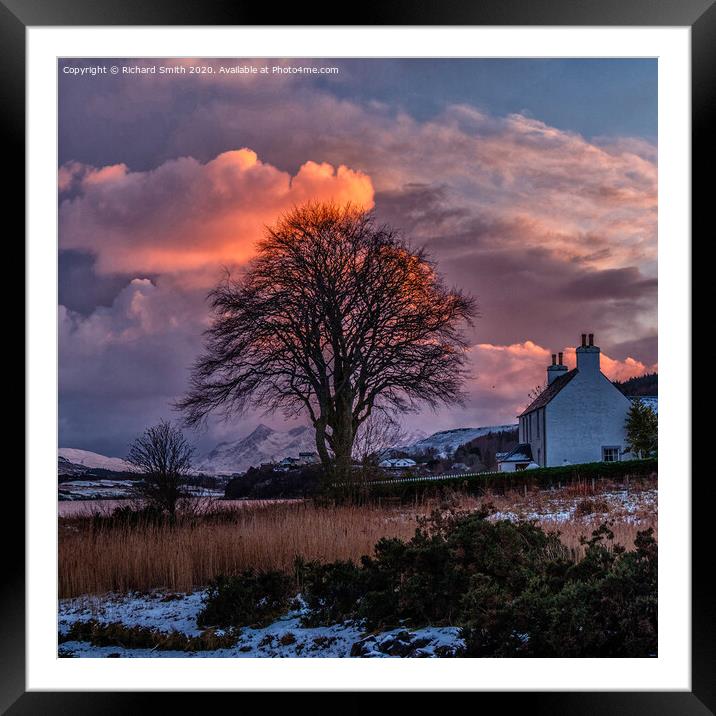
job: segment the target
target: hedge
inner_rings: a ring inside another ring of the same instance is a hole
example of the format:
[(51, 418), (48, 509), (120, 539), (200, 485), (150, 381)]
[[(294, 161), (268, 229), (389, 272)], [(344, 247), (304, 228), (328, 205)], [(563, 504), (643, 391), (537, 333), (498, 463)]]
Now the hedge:
[(556, 467), (551, 467), (512, 472), (491, 472), (446, 476), (399, 478), (389, 481), (380, 481), (367, 485), (370, 497), (395, 497), (406, 498), (428, 491), (439, 491), (446, 488), (465, 490), (471, 492), (500, 491), (526, 487), (538, 487), (545, 488), (563, 485), (581, 481), (606, 479), (619, 481), (633, 477), (648, 477), (658, 472), (658, 458), (615, 462), (598, 462)]

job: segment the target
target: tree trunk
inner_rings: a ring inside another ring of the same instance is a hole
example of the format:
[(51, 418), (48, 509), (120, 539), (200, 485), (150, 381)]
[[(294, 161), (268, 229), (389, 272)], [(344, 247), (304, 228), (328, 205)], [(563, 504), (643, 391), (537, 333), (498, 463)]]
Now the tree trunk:
[(352, 408), (349, 402), (339, 407), (336, 423), (333, 430), (334, 462), (333, 468), (334, 478), (338, 488), (344, 493), (350, 491), (352, 480), (352, 454), (354, 438)]
[(315, 438), (317, 451), (322, 464), (327, 472), (330, 468), (331, 459), (326, 444), (326, 427), (324, 421), (317, 421), (314, 423), (315, 433)]

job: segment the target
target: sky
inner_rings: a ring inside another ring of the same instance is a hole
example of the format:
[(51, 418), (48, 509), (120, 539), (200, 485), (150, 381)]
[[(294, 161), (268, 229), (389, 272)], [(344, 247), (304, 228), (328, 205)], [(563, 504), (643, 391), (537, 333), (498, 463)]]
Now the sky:
[[(211, 321), (206, 296), (226, 268), (237, 272), (251, 259), (257, 239), (285, 211), (308, 200), (352, 201), (374, 211), (377, 219), (399, 229), (412, 246), (427, 248), (447, 282), (476, 296), (480, 316), (470, 330), (465, 404), (404, 416), (404, 429), (423, 431), (510, 423), (528, 401), (528, 393), (544, 380), (551, 353), (563, 351), (571, 367), (581, 332), (593, 333), (602, 350), (602, 371), (614, 380), (657, 370), (657, 60), (538, 60), (344, 60), (71, 60), (59, 61), (59, 444), (123, 457), (132, 439), (160, 418), (178, 419), (170, 404), (185, 392), (190, 368), (202, 347), (202, 333)], [(203, 432), (187, 435), (201, 450), (246, 435), (259, 423), (286, 430), (283, 416), (249, 413), (228, 423), (212, 420)], [(291, 71), (300, 67), (337, 68), (321, 74)]]

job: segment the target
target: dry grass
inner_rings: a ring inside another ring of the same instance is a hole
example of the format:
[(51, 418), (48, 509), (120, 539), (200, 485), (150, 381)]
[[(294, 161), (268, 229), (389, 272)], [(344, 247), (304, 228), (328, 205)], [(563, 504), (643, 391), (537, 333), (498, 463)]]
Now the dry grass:
[(219, 573), (233, 573), (248, 568), (291, 570), (296, 556), (324, 561), (353, 558), (371, 553), (375, 542), (385, 536), (409, 539), (414, 533), (418, 518), (438, 509), (474, 510), (483, 503), (493, 503), (498, 516), (514, 519), (537, 519), (547, 530), (560, 529), (562, 540), (578, 558), (582, 551), (580, 536), (588, 534), (607, 518), (614, 521), (615, 540), (630, 549), (637, 531), (657, 524), (655, 485), (649, 490), (636, 485), (628, 491), (628, 500), (614, 492), (602, 492), (592, 505), (609, 511), (595, 514), (587, 504), (576, 517), (578, 503), (592, 498), (588, 485), (584, 489), (571, 487), (556, 491), (533, 491), (476, 497), (457, 494), (443, 502), (427, 501), (408, 506), (346, 506), (318, 507), (311, 503), (240, 503), (232, 510), (224, 502), (219, 512), (180, 522), (175, 526), (148, 524), (137, 526), (102, 526), (87, 517), (60, 518), (59, 545), (59, 594), (61, 598), (109, 592), (144, 591), (157, 588), (186, 592), (205, 585)]

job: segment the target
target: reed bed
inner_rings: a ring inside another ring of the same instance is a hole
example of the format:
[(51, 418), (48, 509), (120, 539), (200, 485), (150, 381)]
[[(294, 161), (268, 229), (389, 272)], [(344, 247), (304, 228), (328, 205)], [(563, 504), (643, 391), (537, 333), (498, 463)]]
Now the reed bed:
[(419, 520), (436, 509), (474, 510), (484, 503), (493, 504), (497, 518), (536, 519), (546, 529), (560, 531), (562, 540), (577, 558), (584, 552), (579, 540), (607, 519), (612, 521), (615, 541), (631, 549), (637, 531), (657, 526), (656, 490), (637, 486), (624, 492), (607, 492), (595, 496), (588, 486), (583, 489), (567, 488), (549, 491), (530, 491), (478, 497), (456, 493), (438, 500), (428, 499), (409, 505), (350, 505), (318, 506), (311, 502), (219, 504), (221, 508), (179, 520), (175, 525), (151, 523), (116, 524), (109, 520), (97, 520), (85, 515), (59, 519), (59, 598), (114, 592), (147, 591), (159, 588), (184, 593), (204, 586), (219, 573), (228, 574), (250, 568), (292, 571), (295, 558), (325, 561), (356, 559), (373, 552), (373, 546), (382, 537), (411, 538)]

